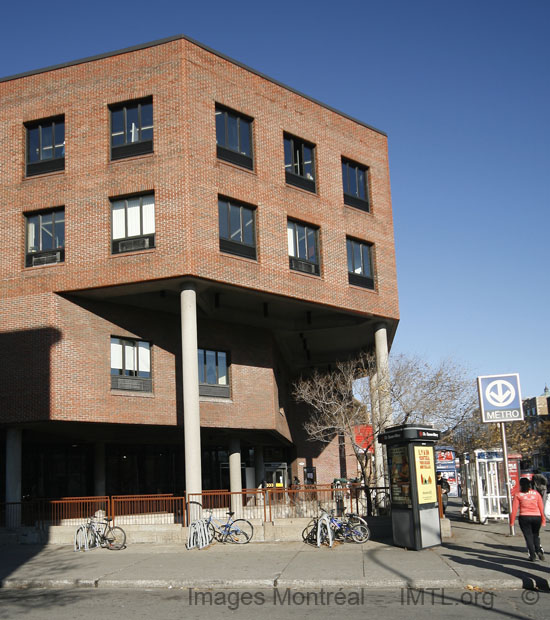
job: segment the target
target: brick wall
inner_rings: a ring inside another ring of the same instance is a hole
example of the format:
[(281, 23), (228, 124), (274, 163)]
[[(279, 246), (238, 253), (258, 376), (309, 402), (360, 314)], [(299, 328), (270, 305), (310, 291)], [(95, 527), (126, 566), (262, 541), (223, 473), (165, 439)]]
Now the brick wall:
[[(62, 291), (181, 276), (188, 274), (364, 313), (397, 319), (398, 309), (386, 137), (182, 39), (164, 44), (1, 83), (2, 118), (0, 136), (4, 215), (1, 235), (4, 251), (0, 259), (0, 273), (4, 297), (55, 291)], [(156, 207), (156, 246), (155, 250), (112, 256), (110, 252), (110, 197), (142, 191), (154, 191)], [(153, 95), (154, 109), (154, 153), (110, 162), (108, 104)], [(24, 213), (65, 205), (66, 229), (66, 255), (65, 264), (24, 269)], [(220, 253), (218, 245), (217, 200), (218, 193), (257, 205), (258, 261), (242, 260)], [(66, 138), (66, 171), (25, 178), (25, 122), (60, 114), (65, 114)], [(216, 159), (214, 103), (220, 102), (254, 118), (255, 171), (251, 172)], [(286, 236), (286, 217), (295, 218), (320, 227), (321, 277), (309, 277), (289, 270)], [(284, 184), (283, 131), (287, 131), (316, 144), (317, 194), (313, 194)], [(376, 291), (361, 290), (347, 283), (346, 233), (375, 244)], [(340, 157), (347, 156), (370, 167), (372, 210), (370, 214), (343, 205)]]
[[(387, 147), (387, 137), (182, 38), (166, 43), (0, 82), (0, 170), (3, 216), (0, 232), (0, 344), (2, 423), (49, 420), (167, 425), (181, 424), (180, 351), (179, 316), (96, 301), (77, 300), (70, 292), (127, 284), (140, 284), (189, 276), (356, 313), (399, 320)], [(298, 445), (298, 457), (319, 464), (318, 480), (332, 479), (339, 458), (337, 446), (319, 447), (307, 442), (300, 427), (304, 415), (292, 406), (287, 383), (291, 380), (271, 333), (245, 325), (236, 326), (200, 319), (198, 345), (231, 350), (232, 400), (201, 400), (201, 422), (204, 427), (271, 429)], [(115, 255), (111, 254), (111, 197), (153, 191), (155, 195), (156, 249)], [(110, 162), (109, 104), (153, 96), (154, 120), (154, 153)], [(110, 392), (110, 335), (139, 337), (153, 342), (153, 396)], [(25, 122), (64, 114), (66, 151), (64, 171), (25, 178)], [(25, 215), (56, 206), (65, 206), (65, 263), (25, 269)], [(219, 252), (218, 194), (256, 205), (257, 261)], [(222, 104), (253, 118), (254, 171), (216, 159), (215, 103)], [(311, 276), (289, 270), (286, 224), (289, 217), (320, 228), (321, 277)], [(283, 131), (316, 144), (316, 193), (300, 190), (285, 183)], [(355, 287), (348, 284), (346, 245), (347, 234), (374, 244), (375, 291)], [(342, 156), (369, 167), (371, 213), (343, 205), (341, 173)]]

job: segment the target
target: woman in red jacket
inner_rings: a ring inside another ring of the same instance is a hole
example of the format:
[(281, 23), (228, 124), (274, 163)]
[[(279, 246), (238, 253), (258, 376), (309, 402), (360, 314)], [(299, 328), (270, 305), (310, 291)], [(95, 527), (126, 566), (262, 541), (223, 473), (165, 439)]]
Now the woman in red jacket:
[(520, 490), (516, 493), (514, 497), (510, 524), (513, 526), (519, 508), (519, 524), (525, 539), (529, 553), (529, 560), (534, 562), (537, 554), (540, 560), (544, 560), (544, 552), (540, 544), (540, 540), (539, 533), (541, 526), (544, 527), (546, 523), (542, 501), (540, 494), (531, 487), (531, 481), (527, 478), (520, 478)]

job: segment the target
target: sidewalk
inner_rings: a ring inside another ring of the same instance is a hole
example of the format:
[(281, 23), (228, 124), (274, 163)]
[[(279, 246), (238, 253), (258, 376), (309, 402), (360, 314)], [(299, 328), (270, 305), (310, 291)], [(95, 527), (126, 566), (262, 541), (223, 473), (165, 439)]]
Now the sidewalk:
[[(484, 526), (461, 521), (454, 509), (451, 514), (453, 537), (445, 540), (442, 546), (420, 551), (410, 551), (382, 542), (370, 541), (363, 545), (341, 544), (331, 548), (312, 548), (300, 542), (252, 543), (247, 545), (215, 544), (206, 549), (188, 551), (184, 545), (160, 546), (135, 544), (122, 551), (99, 549), (75, 553), (70, 546), (8, 545), (0, 548), (0, 585), (4, 588), (42, 587), (49, 588), (84, 587), (111, 588), (134, 588), (261, 589), (282, 588), (303, 589), (370, 588), (374, 589), (410, 587), (427, 588), (452, 588), (513, 589), (522, 588), (550, 590), (550, 556), (543, 562), (528, 562), (522, 534), (516, 526), (516, 537), (510, 537), (507, 523), (494, 523)], [(541, 535), (542, 545), (550, 551), (550, 531), (542, 531)]]

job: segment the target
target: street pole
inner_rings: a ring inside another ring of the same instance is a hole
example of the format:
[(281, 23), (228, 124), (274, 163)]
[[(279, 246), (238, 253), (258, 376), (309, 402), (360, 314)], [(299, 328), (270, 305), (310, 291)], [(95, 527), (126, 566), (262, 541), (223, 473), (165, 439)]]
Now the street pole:
[(512, 502), (511, 493), (511, 487), (508, 464), (508, 456), (506, 438), (505, 422), (500, 423), (503, 452), (505, 480), (507, 499), (508, 505), (508, 517), (510, 528), (510, 536), (515, 536), (515, 531), (514, 527), (511, 523)]

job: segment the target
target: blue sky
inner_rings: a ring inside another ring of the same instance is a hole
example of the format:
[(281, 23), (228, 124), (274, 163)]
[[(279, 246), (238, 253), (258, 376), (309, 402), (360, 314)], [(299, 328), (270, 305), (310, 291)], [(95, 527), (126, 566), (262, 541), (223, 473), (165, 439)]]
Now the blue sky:
[(550, 300), (548, 247), (550, 231), (550, 3), (546, 0), (384, 0), (348, 0), (345, 4), (322, 0), (314, 2), (211, 1), (207, 2), (126, 0), (85, 2), (52, 0), (46, 3), (34, 1), (4, 5), (0, 43), (0, 76), (6, 76), (183, 33), (300, 91), (388, 133), (401, 316), (393, 351), (416, 354), (433, 361), (450, 357), (471, 369), (472, 376), (520, 372), (523, 396), (539, 395), (550, 380), (549, 324)]

